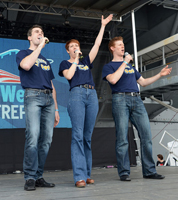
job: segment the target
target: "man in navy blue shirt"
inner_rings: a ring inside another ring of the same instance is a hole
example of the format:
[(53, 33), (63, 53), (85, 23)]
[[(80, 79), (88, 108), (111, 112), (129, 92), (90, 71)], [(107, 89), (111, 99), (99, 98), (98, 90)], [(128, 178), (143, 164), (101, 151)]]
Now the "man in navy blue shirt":
[(59, 122), (60, 116), (59, 118), (58, 107), (56, 97), (56, 92), (52, 82), (52, 80), (54, 77), (49, 61), (44, 58), (41, 54), (41, 50), (46, 46), (44, 45), (48, 42), (48, 38), (44, 37), (44, 35), (42, 27), (38, 25), (35, 25), (28, 30), (27, 34), (30, 45), (29, 49), (19, 51), (16, 57), (16, 61), (19, 69), (20, 74), (21, 86), (25, 89), (24, 98), (24, 104), (26, 123), (25, 147), (24, 152), (23, 168), (24, 172), (25, 184), (24, 189), (28, 191), (34, 190), (38, 187), (52, 187), (56, 186), (52, 183), (47, 183), (43, 178), (43, 174), (44, 166), (46, 159), (52, 140), (53, 133), (53, 129)]
[(116, 130), (116, 152), (118, 172), (121, 181), (130, 181), (130, 164), (128, 150), (128, 140), (127, 136), (128, 130), (128, 125), (129, 119), (137, 130), (140, 138), (141, 144), (142, 173), (144, 178), (159, 179), (163, 179), (164, 176), (157, 174), (154, 161), (152, 157), (152, 142), (150, 125), (148, 116), (142, 100), (141, 100), (137, 83), (144, 87), (156, 81), (163, 76), (170, 74), (172, 69), (167, 66), (161, 70), (161, 72), (154, 76), (146, 79), (142, 77), (140, 73), (128, 63), (132, 60), (132, 56), (128, 54), (123, 60), (125, 49), (122, 37), (114, 37), (109, 43), (109, 49), (113, 55), (113, 60), (107, 64), (103, 67), (102, 76), (104, 80), (108, 81), (112, 90), (112, 109), (113, 117), (115, 122)]

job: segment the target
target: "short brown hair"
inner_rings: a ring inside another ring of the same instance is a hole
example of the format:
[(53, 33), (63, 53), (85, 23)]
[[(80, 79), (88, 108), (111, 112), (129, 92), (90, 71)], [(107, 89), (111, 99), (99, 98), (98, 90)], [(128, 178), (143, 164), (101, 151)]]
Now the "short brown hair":
[(162, 160), (163, 160), (163, 156), (160, 154), (158, 154), (157, 157)]
[(32, 29), (36, 28), (40, 28), (43, 32), (43, 30), (42, 26), (38, 25), (34, 25), (28, 30), (27, 34), (27, 38), (32, 35)]
[(80, 48), (80, 42), (79, 41), (75, 39), (70, 39), (72, 40), (67, 41), (65, 46), (66, 50), (69, 50), (69, 44), (73, 42), (73, 43), (77, 43), (79, 46)]
[(108, 47), (111, 53), (113, 54), (112, 50), (111, 49), (112, 46), (115, 46), (115, 42), (120, 40), (123, 41), (123, 37), (119, 36), (117, 37), (115, 37), (109, 41)]

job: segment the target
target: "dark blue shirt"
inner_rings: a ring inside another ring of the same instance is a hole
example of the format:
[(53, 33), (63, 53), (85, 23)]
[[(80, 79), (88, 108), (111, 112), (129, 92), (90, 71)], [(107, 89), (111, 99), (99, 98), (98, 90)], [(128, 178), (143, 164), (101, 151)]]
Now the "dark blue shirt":
[(29, 49), (25, 50), (20, 50), (16, 56), (16, 61), (19, 69), (20, 75), (21, 85), (25, 90), (25, 88), (42, 89), (52, 89), (51, 80), (54, 79), (54, 75), (52, 71), (51, 66), (48, 60), (47, 60), (40, 54), (38, 58), (35, 63), (29, 71), (27, 71), (23, 69), (20, 67), (20, 63), (26, 56), (30, 55), (33, 51)]
[[(128, 64), (125, 69), (122, 76), (121, 77), (117, 83), (115, 84), (114, 85), (109, 83), (112, 90), (112, 93), (121, 92), (139, 92), (138, 85), (137, 86), (137, 81), (141, 76), (141, 74), (130, 64)], [(110, 74), (112, 74), (120, 67), (123, 62), (124, 61), (118, 62), (114, 62), (112, 61), (105, 65), (104, 66), (102, 72), (102, 76), (103, 80), (106, 80), (106, 76)]]
[[(91, 84), (89, 85), (95, 86), (92, 75), (90, 68), (91, 70), (93, 67), (94, 66), (90, 63), (90, 59), (89, 56), (84, 57), (81, 61), (79, 59), (79, 64), (77, 65), (75, 73), (71, 80), (68, 80), (70, 86), (70, 90), (74, 87), (80, 85), (87, 84)], [(60, 63), (59, 72), (58, 74), (61, 76), (63, 76), (63, 70), (68, 69), (72, 66), (71, 65), (73, 64), (66, 60), (64, 60)]]

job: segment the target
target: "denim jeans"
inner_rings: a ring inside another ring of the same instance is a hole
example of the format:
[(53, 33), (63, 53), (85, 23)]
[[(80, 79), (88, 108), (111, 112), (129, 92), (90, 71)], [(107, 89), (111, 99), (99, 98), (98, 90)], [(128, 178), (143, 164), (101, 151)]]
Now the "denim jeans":
[(74, 181), (75, 183), (80, 180), (87, 180), (87, 178), (90, 178), (92, 165), (91, 139), (93, 130), (94, 128), (96, 118), (98, 111), (98, 100), (96, 92), (96, 90), (92, 89), (88, 89), (77, 87), (75, 87), (70, 91), (68, 107), (68, 112), (71, 120), (72, 126), (72, 131), (71, 152), (71, 156), (73, 171)]
[(44, 166), (49, 149), (52, 141), (54, 121), (55, 117), (55, 107), (53, 98), (52, 93), (46, 94), (40, 91), (41, 90), (26, 89), (24, 95), (24, 103), (26, 123), (26, 131), (25, 142), (24, 157), (23, 164), (24, 176), (25, 180), (32, 179), (36, 180), (42, 177)]
[(128, 127), (129, 119), (135, 127), (137, 129), (140, 140), (141, 156), (142, 166), (142, 170), (143, 176), (151, 175), (156, 173), (155, 165), (154, 161), (152, 157), (152, 142), (150, 125), (148, 115), (140, 96), (131, 96), (123, 94), (113, 94), (112, 103), (112, 109), (113, 117), (115, 122), (116, 130), (116, 152), (118, 171), (119, 176), (125, 175), (129, 175), (130, 173), (130, 164), (128, 150)]

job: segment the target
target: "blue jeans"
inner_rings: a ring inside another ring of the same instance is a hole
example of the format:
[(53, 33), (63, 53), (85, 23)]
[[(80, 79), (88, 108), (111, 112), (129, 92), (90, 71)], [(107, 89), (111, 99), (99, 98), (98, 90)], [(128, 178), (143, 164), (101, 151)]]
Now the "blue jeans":
[(32, 179), (36, 180), (42, 177), (45, 163), (48, 152), (52, 141), (54, 121), (55, 117), (55, 107), (53, 98), (52, 93), (46, 94), (40, 91), (41, 90), (26, 89), (24, 95), (24, 103), (26, 123), (26, 131), (25, 142), (24, 157), (23, 164), (24, 176), (25, 180)]
[(98, 100), (96, 92), (96, 90), (92, 89), (88, 89), (77, 87), (75, 87), (70, 91), (68, 107), (68, 112), (71, 120), (72, 126), (72, 131), (71, 152), (71, 156), (73, 171), (74, 181), (75, 183), (80, 180), (87, 180), (87, 178), (90, 178), (92, 165), (91, 139), (93, 130), (94, 128), (96, 118), (98, 111)]
[(140, 140), (141, 155), (142, 165), (142, 172), (144, 176), (150, 175), (156, 173), (155, 165), (154, 161), (152, 157), (152, 142), (150, 125), (148, 115), (140, 96), (131, 96), (123, 94), (113, 94), (112, 103), (112, 109), (113, 117), (115, 122), (116, 130), (116, 152), (118, 171), (119, 176), (125, 175), (129, 175), (130, 173), (130, 164), (128, 150), (128, 136), (127, 138), (128, 131), (128, 127), (129, 119), (135, 127), (137, 129)]

